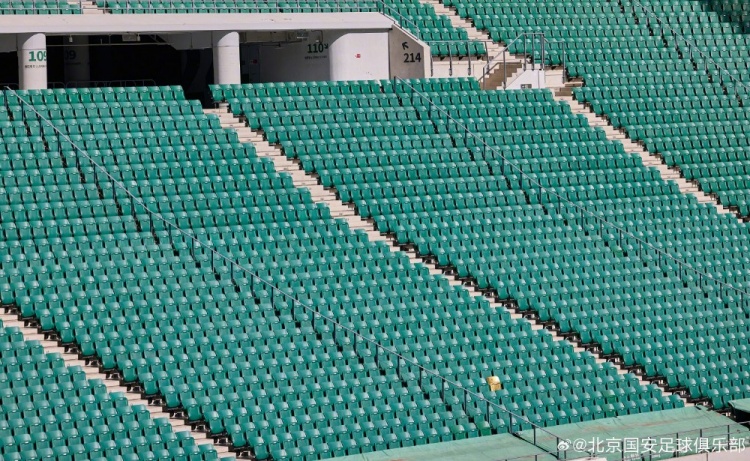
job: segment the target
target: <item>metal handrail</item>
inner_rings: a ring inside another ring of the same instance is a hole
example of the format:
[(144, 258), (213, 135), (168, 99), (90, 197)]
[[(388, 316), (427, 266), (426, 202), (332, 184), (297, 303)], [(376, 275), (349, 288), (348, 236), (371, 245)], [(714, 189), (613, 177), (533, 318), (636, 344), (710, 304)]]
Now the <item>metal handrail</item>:
[(453, 123), (463, 130), (465, 134), (480, 143), (486, 151), (488, 150), (502, 159), (502, 174), (505, 175), (506, 166), (519, 175), (519, 184), (525, 183), (536, 189), (540, 194), (544, 193), (559, 200), (559, 205), (569, 207), (579, 212), (583, 220), (593, 220), (599, 227), (602, 233), (605, 226), (618, 234), (621, 246), (623, 237), (628, 237), (634, 240), (638, 245), (638, 254), (642, 256), (644, 248), (658, 257), (659, 263), (663, 258), (679, 266), (679, 275), (682, 280), (683, 272), (691, 272), (698, 277), (699, 288), (703, 289), (704, 279), (717, 284), (720, 288), (730, 290), (738, 294), (740, 298), (740, 303), (745, 311), (746, 316), (750, 317), (750, 310), (744, 306), (745, 302), (750, 302), (750, 292), (740, 289), (713, 276), (697, 269), (685, 261), (675, 257), (663, 250), (642, 239), (616, 224), (611, 222), (582, 206), (577, 204), (554, 191), (547, 188), (534, 178), (525, 173), (522, 168), (506, 157), (495, 147), (488, 144), (481, 136), (476, 134), (464, 123), (452, 117), (450, 113), (436, 103), (427, 95), (421, 92), (404, 79), (396, 78), (395, 80), (407, 87), (434, 107)]
[[(76, 166), (81, 174), (79, 154), (92, 165), (96, 184), (100, 182), (99, 173), (105, 177), (113, 187), (122, 190), (130, 200), (132, 215), (136, 217), (136, 206), (140, 207), (149, 217), (149, 230), (155, 237), (154, 219), (162, 222), (165, 227), (171, 229), (174, 233), (169, 233), (169, 239), (174, 247), (175, 234), (182, 237), (184, 242), (190, 242), (190, 250), (194, 257), (197, 249), (210, 253), (212, 270), (219, 276), (215, 263), (221, 261), (230, 268), (229, 275), (234, 282), (236, 270), (252, 279), (251, 290), (255, 290), (255, 283), (271, 291), (273, 300), (276, 294), (288, 302), (289, 313), (296, 319), (298, 309), (309, 317), (300, 320), (311, 321), (314, 328), (316, 319), (320, 319), (333, 327), (333, 337), (336, 342), (341, 331), (348, 340), (347, 334), (353, 337), (352, 345), (356, 354), (359, 348), (358, 343), (374, 349), (377, 362), (382, 352), (396, 358), (397, 375), (401, 377), (402, 363), (411, 370), (418, 370), (421, 388), (426, 376), (441, 383), (441, 398), (445, 403), (446, 386), (456, 392), (463, 392), (462, 408), (467, 415), (469, 401), (485, 404), (485, 413), (489, 416), (490, 408), (509, 417), (509, 431), (512, 435), (516, 422), (520, 430), (525, 424), (533, 428), (533, 441), (527, 441), (536, 445), (537, 431), (545, 433), (554, 438), (558, 443), (563, 439), (544, 428), (494, 402), (487, 400), (484, 396), (466, 388), (462, 384), (444, 377), (434, 370), (426, 369), (415, 360), (401, 354), (397, 351), (363, 335), (333, 318), (325, 315), (281, 289), (230, 257), (216, 250), (210, 241), (204, 243), (192, 232), (185, 231), (156, 211), (151, 210), (142, 199), (135, 196), (125, 185), (110, 174), (105, 167), (98, 163), (83, 149), (76, 144), (54, 124), (40, 113), (16, 91), (6, 87), (7, 91), (18, 99), (20, 103), (34, 113), (39, 120), (49, 126), (58, 137), (58, 145), (61, 138), (71, 146), (76, 154)], [(541, 449), (560, 459), (561, 451), (553, 452), (537, 445)], [(21, 117), (27, 117), (25, 111)], [(8, 105), (8, 97), (4, 103)]]
[(80, 81), (71, 81), (65, 83), (64, 88), (76, 88), (99, 87), (103, 87), (120, 86), (124, 87), (131, 86), (156, 86), (155, 80), (151, 79), (128, 79), (124, 80)]
[[(682, 40), (688, 48), (689, 57), (692, 62), (694, 48), (703, 59), (705, 64), (704, 69), (708, 71), (708, 63), (713, 64), (722, 76), (725, 74), (735, 83), (734, 87), (735, 97), (739, 91), (737, 91), (738, 85), (742, 87), (746, 90), (750, 90), (749, 86), (731, 74), (727, 68), (719, 64), (709, 55), (703, 52), (697, 44), (683, 35), (661, 19), (654, 11), (645, 6), (637, 0), (630, 0), (633, 6), (633, 14), (635, 15), (637, 8), (657, 21), (663, 29), (667, 29), (675, 39), (678, 50), (680, 45), (680, 40)], [(620, 5), (625, 9), (625, 5), (619, 0)]]
[[(449, 62), (449, 76), (454, 76), (454, 58), (458, 60), (459, 64), (463, 63), (467, 68), (467, 75), (471, 77), (474, 73), (474, 67), (477, 63), (488, 62), (490, 45), (495, 43), (490, 40), (485, 40), (468, 39), (464, 40), (436, 40), (424, 41), (432, 49), (433, 46), (439, 46), (447, 43), (449, 52), (447, 57)], [(483, 55), (471, 55), (471, 53), (464, 55), (454, 55), (451, 51), (452, 45), (458, 44), (465, 45), (468, 50), (471, 43), (480, 43), (485, 46), (486, 53)], [(430, 76), (434, 76), (434, 58), (431, 54), (431, 61)], [(442, 62), (447, 56), (440, 56)]]
[(500, 58), (505, 56), (509, 51), (510, 47), (516, 42), (523, 38), (530, 36), (539, 34), (543, 35), (543, 33), (531, 32), (524, 32), (509, 42), (505, 44), (505, 45), (498, 54), (497, 54), (488, 61), (488, 66), (492, 65), (492, 68), (486, 69), (482, 77), (486, 76), (492, 69), (500, 63)]
[[(188, 5), (193, 9), (202, 8), (204, 5), (208, 11), (205, 13), (242, 13), (249, 8), (267, 9), (274, 10), (282, 10), (281, 3), (293, 6), (294, 8), (295, 0), (282, 1), (283, 0), (243, 0), (243, 5), (227, 5), (221, 0), (185, 0), (181, 2), (184, 5)], [(375, 12), (377, 9), (373, 8), (361, 4), (357, 1), (355, 6), (345, 0), (330, 0), (325, 3), (336, 3), (335, 11)], [(175, 5), (175, 0), (169, 0), (169, 4), (164, 7), (138, 6), (137, 10), (140, 11), (144, 9), (148, 11), (164, 10), (168, 13), (179, 13), (183, 10)], [(118, 8), (118, 11), (124, 11), (127, 15), (132, 11), (136, 11), (136, 8), (131, 6), (132, 3), (142, 3), (136, 0), (122, 0), (117, 2), (118, 6), (124, 4), (124, 8)], [(331, 8), (321, 5), (321, 0), (317, 0), (315, 4), (304, 7), (304, 12), (314, 11), (331, 12)], [(302, 3), (298, 0), (296, 0), (296, 8), (303, 13)], [(104, 9), (110, 9), (109, 5), (105, 2)], [(373, 4), (380, 0), (370, 0)]]
[[(565, 68), (567, 49), (567, 45), (564, 41), (552, 40), (547, 39), (544, 32), (526, 32), (521, 34), (506, 44), (497, 55), (489, 59), (484, 68), (483, 74), (479, 78), (480, 82), (484, 82), (495, 69), (502, 65), (504, 74), (503, 83), (503, 88), (506, 89), (508, 84), (508, 79), (507, 70), (508, 66), (507, 57), (510, 53), (510, 47), (520, 40), (524, 39), (524, 50), (522, 56), (521, 65), (524, 71), (527, 70), (529, 63), (529, 51), (531, 51), (533, 59), (533, 43), (537, 40), (541, 45), (540, 68), (543, 72), (546, 68), (546, 57), (551, 45), (557, 45), (561, 47), (563, 69)], [(536, 70), (537, 61), (531, 60), (532, 70)], [(527, 50), (528, 38), (532, 43), (532, 50)], [(567, 73), (563, 70), (563, 82), (567, 81)]]

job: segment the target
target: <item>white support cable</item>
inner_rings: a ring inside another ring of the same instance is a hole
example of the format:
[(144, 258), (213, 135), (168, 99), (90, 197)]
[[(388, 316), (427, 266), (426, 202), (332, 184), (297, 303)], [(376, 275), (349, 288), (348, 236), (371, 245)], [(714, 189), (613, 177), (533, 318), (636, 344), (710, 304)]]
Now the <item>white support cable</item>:
[[(77, 146), (66, 134), (61, 131), (15, 91), (6, 87), (6, 90), (12, 94), (58, 134), (72, 146), (74, 150), (85, 158), (113, 184), (127, 194), (131, 201), (141, 206), (151, 217), (155, 217), (179, 234), (191, 240), (194, 249), (196, 245), (211, 252), (212, 260), (212, 270), (216, 257), (232, 267), (231, 277), (234, 278), (234, 269), (239, 270), (278, 294), (291, 303), (290, 310), (293, 317), (295, 317), (295, 305), (301, 306), (306, 312), (312, 314), (311, 321), (314, 328), (316, 317), (333, 325), (333, 336), (335, 341), (339, 329), (354, 336), (353, 349), (357, 352), (357, 341), (375, 348), (375, 355), (377, 361), (381, 350), (397, 358), (397, 371), (400, 377), (401, 361), (408, 367), (416, 368), (419, 372), (420, 387), (424, 376), (426, 375), (441, 382), (441, 394), (444, 398), (446, 386), (464, 393), (464, 411), (467, 411), (469, 398), (473, 401), (485, 403), (488, 417), (490, 408), (509, 416), (509, 432), (513, 433), (514, 420), (519, 424), (519, 430), (524, 423), (532, 427), (534, 435), (534, 445), (560, 460), (561, 453), (567, 457), (567, 451), (551, 451), (536, 444), (536, 431), (541, 431), (555, 438), (557, 444), (564, 439), (542, 427), (494, 402), (487, 400), (484, 396), (466, 388), (462, 384), (444, 377), (434, 370), (426, 369), (413, 359), (405, 357), (398, 352), (367, 337), (339, 322), (332, 317), (328, 317), (267, 281), (238, 262), (214, 249), (210, 242), (201, 242), (196, 236), (181, 229), (158, 212), (150, 210), (143, 201), (130, 192), (127, 187), (107, 172), (105, 168), (95, 161), (82, 149)], [(153, 232), (153, 226), (149, 229)]]

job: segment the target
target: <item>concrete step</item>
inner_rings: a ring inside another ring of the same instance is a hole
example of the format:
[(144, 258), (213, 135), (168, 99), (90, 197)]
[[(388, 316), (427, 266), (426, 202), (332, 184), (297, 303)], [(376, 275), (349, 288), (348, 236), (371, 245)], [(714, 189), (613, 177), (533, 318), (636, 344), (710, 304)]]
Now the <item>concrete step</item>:
[(492, 72), (483, 79), (481, 84), (483, 89), (503, 89), (507, 85), (513, 82), (523, 71), (523, 65), (519, 62), (513, 62), (507, 63), (498, 65)]
[(68, 0), (68, 3), (72, 6), (76, 7), (80, 7), (82, 11), (82, 14), (106, 14), (105, 10), (98, 7), (95, 2), (89, 1)]
[(188, 427), (185, 422), (165, 414), (162, 408), (152, 405), (140, 395), (129, 391), (117, 381), (109, 378), (95, 367), (78, 358), (77, 354), (66, 352), (64, 348), (54, 340), (47, 339), (35, 328), (28, 326), (15, 315), (3, 309), (0, 309), (0, 320), (5, 327), (17, 327), (25, 340), (37, 341), (42, 347), (46, 353), (55, 352), (61, 356), (65, 366), (69, 367), (73, 366), (81, 368), (88, 379), (98, 379), (103, 383), (109, 392), (122, 393), (130, 405), (143, 405), (152, 417), (165, 418), (174, 429), (188, 432), (198, 445), (212, 445), (220, 453), (229, 453), (228, 447), (216, 445), (208, 438), (206, 434)]
[(490, 57), (498, 53), (502, 47), (494, 43), (487, 33), (476, 29), (471, 22), (458, 16), (455, 9), (447, 7), (439, 1), (435, 0), (420, 0), (421, 3), (432, 6), (438, 15), (443, 15), (449, 18), (450, 21), (453, 26), (458, 28), (465, 29), (471, 39), (483, 41), (487, 41), (488, 53), (491, 48), (496, 48), (496, 53), (490, 53)]
[[(400, 251), (405, 254), (413, 264), (421, 264), (426, 266), (432, 275), (445, 277), (452, 286), (461, 286), (474, 296), (485, 297), (474, 286), (465, 284), (454, 277), (446, 274), (432, 263), (421, 259), (414, 250), (402, 250), (399, 245), (394, 239), (376, 231), (372, 224), (364, 220), (354, 212), (354, 208), (340, 201), (333, 192), (324, 188), (320, 185), (316, 184), (309, 187), (314, 202), (326, 204), (330, 209), (332, 216), (344, 218), (351, 229), (363, 229), (371, 241), (382, 241), (393, 247), (395, 251)], [(289, 168), (291, 164), (297, 166), (292, 160), (288, 159), (281, 150), (263, 140), (261, 133), (256, 133), (254, 144), (259, 155), (272, 159), (277, 168)], [(295, 186), (300, 187), (305, 177), (318, 183), (314, 178), (298, 168), (292, 175)], [(505, 306), (496, 302), (493, 298), (487, 297), (492, 308), (507, 310)], [(556, 341), (563, 341), (565, 339), (552, 330), (548, 330)], [(527, 321), (519, 314), (510, 312), (511, 318), (518, 320)], [(535, 330), (541, 330), (545, 327), (533, 322), (530, 327)], [(630, 372), (618, 366), (616, 369), (618, 374), (625, 375)], [(585, 352), (581, 347), (573, 347), (578, 352)], [(671, 394), (665, 391), (666, 396)]]
[(721, 205), (712, 198), (701, 191), (693, 184), (682, 178), (678, 172), (670, 168), (660, 159), (649, 152), (641, 146), (630, 140), (624, 132), (612, 128), (605, 119), (593, 113), (590, 109), (571, 97), (558, 95), (556, 91), (552, 94), (556, 100), (569, 104), (573, 113), (582, 114), (586, 117), (590, 125), (595, 126), (600, 126), (609, 140), (621, 142), (626, 151), (637, 154), (641, 157), (644, 166), (655, 167), (659, 172), (663, 180), (674, 182), (678, 187), (681, 193), (694, 195), (700, 203), (712, 203), (718, 212), (724, 214), (728, 214), (732, 212)]

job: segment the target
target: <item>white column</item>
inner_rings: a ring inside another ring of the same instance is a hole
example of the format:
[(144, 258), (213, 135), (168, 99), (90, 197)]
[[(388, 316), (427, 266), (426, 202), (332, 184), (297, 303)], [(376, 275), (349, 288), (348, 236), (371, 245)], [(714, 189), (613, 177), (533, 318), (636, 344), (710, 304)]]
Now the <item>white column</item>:
[(389, 55), (388, 32), (379, 32), (358, 33), (358, 32), (345, 33), (332, 41), (329, 48), (330, 79), (334, 81), (347, 80), (389, 79)]
[(213, 38), (214, 76), (214, 84), (241, 84), (241, 79), (239, 32), (227, 32), (213, 31)]
[(46, 35), (39, 33), (35, 34), (17, 34), (17, 45), (19, 65), (19, 83), (21, 89), (46, 89), (48, 81), (47, 68), (47, 56)]
[(66, 82), (90, 82), (90, 50), (88, 36), (72, 36), (72, 41), (67, 37), (63, 39), (66, 45), (64, 49), (64, 73)]

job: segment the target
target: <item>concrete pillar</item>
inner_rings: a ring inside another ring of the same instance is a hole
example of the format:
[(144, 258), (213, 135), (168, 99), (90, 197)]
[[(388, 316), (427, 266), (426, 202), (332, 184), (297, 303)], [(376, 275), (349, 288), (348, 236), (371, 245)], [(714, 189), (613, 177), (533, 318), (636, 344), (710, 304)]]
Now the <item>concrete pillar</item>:
[(72, 40), (68, 38), (64, 38), (65, 43), (64, 54), (64, 73), (66, 83), (71, 82), (85, 82), (87, 83), (91, 81), (90, 70), (90, 52), (88, 36), (72, 36)]
[(389, 79), (389, 57), (388, 32), (360, 33), (345, 33), (332, 41), (329, 48), (330, 79), (334, 81), (349, 80)]
[(19, 83), (21, 89), (46, 89), (48, 84), (47, 65), (47, 56), (46, 35), (39, 33), (35, 34), (17, 34), (17, 43), (19, 66)]
[(213, 41), (214, 75), (214, 84), (241, 84), (241, 72), (239, 32), (226, 32), (214, 31), (212, 35)]

